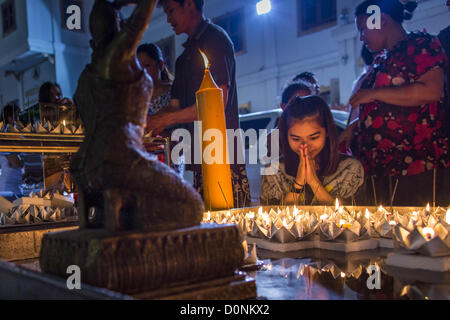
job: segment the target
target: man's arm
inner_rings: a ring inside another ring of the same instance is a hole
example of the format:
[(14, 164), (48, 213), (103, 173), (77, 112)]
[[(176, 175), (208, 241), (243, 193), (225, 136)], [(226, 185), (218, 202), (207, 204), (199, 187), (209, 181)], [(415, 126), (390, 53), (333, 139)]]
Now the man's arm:
[[(198, 120), (197, 109), (195, 104), (190, 106), (183, 109), (179, 109), (180, 105), (178, 99), (172, 99), (170, 107), (172, 111), (162, 111), (154, 115), (148, 117), (147, 122), (147, 131), (153, 131), (153, 135), (156, 135), (163, 131), (166, 127), (177, 124), (190, 123)], [(218, 86), (223, 90), (224, 112), (226, 108), (228, 97), (228, 86), (222, 85)]]

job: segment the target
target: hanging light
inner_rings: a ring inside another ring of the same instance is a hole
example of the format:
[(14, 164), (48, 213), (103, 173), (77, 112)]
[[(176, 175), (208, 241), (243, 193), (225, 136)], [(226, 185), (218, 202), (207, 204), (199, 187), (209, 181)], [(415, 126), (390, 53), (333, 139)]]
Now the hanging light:
[(270, 0), (260, 0), (256, 5), (257, 14), (260, 15), (266, 14), (270, 12), (271, 10), (271, 4)]

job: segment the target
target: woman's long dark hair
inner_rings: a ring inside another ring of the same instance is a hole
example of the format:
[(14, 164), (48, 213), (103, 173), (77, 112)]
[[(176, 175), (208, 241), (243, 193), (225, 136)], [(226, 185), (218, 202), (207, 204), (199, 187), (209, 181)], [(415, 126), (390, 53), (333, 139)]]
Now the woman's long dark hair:
[(299, 156), (289, 147), (288, 133), (289, 129), (298, 121), (304, 120), (306, 118), (311, 118), (311, 121), (315, 121), (326, 130), (326, 141), (324, 147), (318, 156), (319, 162), (319, 177), (328, 176), (336, 172), (339, 163), (338, 144), (338, 132), (329, 107), (322, 98), (315, 96), (308, 96), (306, 97), (296, 97), (291, 100), (284, 111), (279, 122), (280, 138), (281, 152), (284, 158), (285, 163), (286, 173), (295, 177), (297, 173), (299, 162)]
[(163, 56), (161, 50), (156, 44), (152, 43), (147, 43), (140, 45), (137, 50), (137, 53), (143, 53), (147, 54), (150, 58), (158, 62), (162, 61), (164, 64), (163, 69), (161, 72), (161, 78), (163, 82), (172, 83), (174, 79), (173, 75), (172, 75), (168, 69)]

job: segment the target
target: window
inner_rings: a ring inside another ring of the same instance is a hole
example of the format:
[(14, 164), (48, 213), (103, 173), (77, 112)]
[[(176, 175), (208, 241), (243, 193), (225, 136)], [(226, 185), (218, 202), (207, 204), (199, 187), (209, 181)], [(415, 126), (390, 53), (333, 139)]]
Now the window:
[(168, 69), (172, 74), (174, 73), (175, 59), (175, 49), (174, 36), (169, 37), (156, 42), (156, 45), (161, 49), (166, 65)]
[(336, 25), (337, 21), (337, 9), (336, 0), (297, 0), (298, 18), (298, 34), (302, 35), (318, 31)]
[(235, 54), (238, 55), (242, 54), (246, 52), (245, 37), (244, 12), (243, 8), (238, 10), (224, 15), (214, 19), (214, 23), (218, 25), (224, 29), (228, 34), (233, 43), (234, 47)]
[(5, 37), (11, 33), (16, 30), (16, 20), (15, 9), (14, 0), (8, 0), (1, 5), (2, 22), (3, 32), (3, 37)]

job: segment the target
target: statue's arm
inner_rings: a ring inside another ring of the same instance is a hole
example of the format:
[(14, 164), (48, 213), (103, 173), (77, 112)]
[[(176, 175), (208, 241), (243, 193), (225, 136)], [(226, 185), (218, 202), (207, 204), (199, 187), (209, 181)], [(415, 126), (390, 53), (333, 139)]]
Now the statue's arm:
[(122, 0), (122, 2), (126, 4), (137, 3), (136, 7), (132, 14), (124, 26), (115, 42), (116, 53), (121, 61), (128, 60), (135, 55), (136, 50), (147, 28), (155, 6), (158, 0), (130, 0), (132, 1)]

